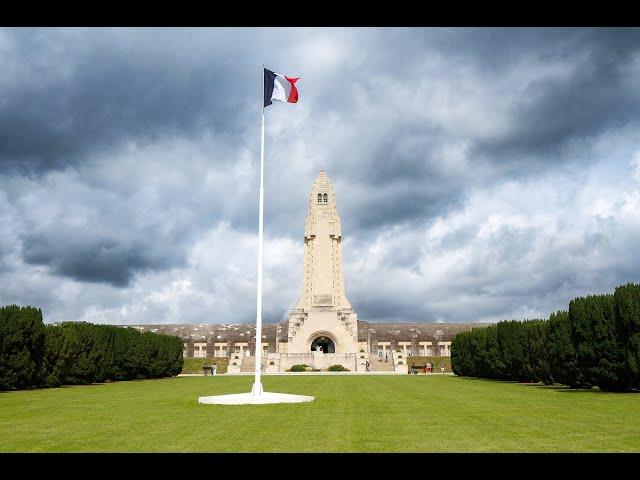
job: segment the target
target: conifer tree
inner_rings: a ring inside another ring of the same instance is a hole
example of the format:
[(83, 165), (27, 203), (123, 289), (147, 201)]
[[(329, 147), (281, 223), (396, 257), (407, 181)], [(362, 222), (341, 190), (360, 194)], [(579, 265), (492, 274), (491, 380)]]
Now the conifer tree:
[(0, 390), (6, 390), (32, 387), (41, 383), (43, 374), (45, 330), (42, 318), (42, 311), (33, 307), (20, 307), (15, 305), (0, 307)]
[(625, 382), (630, 389), (640, 389), (640, 285), (630, 283), (623, 286), (617, 287), (614, 294), (616, 334), (624, 359), (625, 365)]
[(581, 381), (579, 372), (577, 365), (576, 353), (572, 341), (571, 332), (571, 328), (568, 311), (559, 311), (552, 314), (547, 323), (547, 333), (550, 370), (553, 381), (567, 385), (573, 388), (581, 388), (585, 386)]
[(528, 362), (528, 368), (532, 380), (540, 381), (547, 385), (553, 384), (550, 361), (547, 321), (537, 319), (525, 322), (525, 329), (528, 341), (528, 350), (527, 354)]

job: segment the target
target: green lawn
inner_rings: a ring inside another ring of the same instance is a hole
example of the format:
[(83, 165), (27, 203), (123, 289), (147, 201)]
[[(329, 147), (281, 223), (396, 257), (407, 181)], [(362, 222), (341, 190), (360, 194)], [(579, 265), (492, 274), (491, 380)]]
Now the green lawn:
[(217, 369), (216, 374), (222, 374), (226, 373), (229, 361), (227, 358), (217, 358), (213, 359), (209, 357), (205, 358), (193, 358), (187, 357), (183, 359), (183, 364), (182, 373), (187, 374), (191, 374), (195, 373), (199, 374), (203, 374), (203, 366), (210, 366), (213, 364), (217, 364)]
[(250, 376), (186, 377), (0, 393), (0, 452), (187, 452), (192, 451), (237, 452), (499, 452), (640, 451), (640, 395), (568, 390), (563, 387), (550, 387), (445, 376), (264, 376), (264, 390), (317, 396), (314, 403), (254, 406), (218, 406), (197, 404), (198, 396), (249, 391), (253, 380)]
[(424, 365), (429, 362), (434, 368), (434, 372), (440, 373), (440, 365), (443, 364), (445, 368), (445, 373), (452, 373), (450, 357), (444, 357), (422, 356), (410, 356), (406, 358), (406, 363), (410, 369), (412, 364), (419, 365)]

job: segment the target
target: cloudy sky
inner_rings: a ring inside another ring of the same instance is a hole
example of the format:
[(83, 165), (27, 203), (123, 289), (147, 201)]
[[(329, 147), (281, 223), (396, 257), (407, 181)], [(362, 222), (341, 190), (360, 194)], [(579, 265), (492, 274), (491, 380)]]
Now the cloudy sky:
[(281, 321), (299, 297), (302, 271), (302, 241), (311, 185), (321, 168), (334, 184), (342, 227), (346, 293), (361, 320), (408, 322), (467, 322), (546, 317), (576, 296), (613, 291), (617, 284), (640, 281), (640, 29), (354, 29), (11, 29), (0, 30), (0, 303), (41, 306), (46, 321), (81, 320), (102, 323), (252, 323), (255, 315), (260, 127), (261, 65), (290, 76), (300, 76), (298, 105), (276, 103), (266, 109), (264, 321)]

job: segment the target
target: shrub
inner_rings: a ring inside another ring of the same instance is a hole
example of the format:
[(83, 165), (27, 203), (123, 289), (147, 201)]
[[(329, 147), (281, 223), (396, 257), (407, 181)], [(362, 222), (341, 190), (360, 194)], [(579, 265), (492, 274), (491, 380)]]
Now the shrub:
[(338, 364), (336, 365), (332, 365), (329, 367), (328, 367), (327, 371), (335, 372), (340, 371), (351, 371), (343, 366), (343, 365)]
[(398, 358), (402, 358), (404, 357), (400, 354), (399, 356), (398, 354)]
[(44, 385), (51, 387), (56, 387), (64, 384), (67, 380), (70, 371), (75, 360), (75, 353), (81, 348), (79, 344), (80, 340), (75, 331), (52, 325), (45, 325), (45, 374)]
[(614, 294), (614, 308), (615, 325), (617, 340), (623, 356), (625, 375), (625, 382), (629, 388), (640, 389), (640, 285), (630, 283), (616, 288)]
[(399, 360), (398, 365), (403, 365), (403, 363), (404, 362), (400, 361)]
[(497, 324), (497, 336), (499, 349), (502, 360), (504, 364), (504, 370), (501, 377), (508, 380), (525, 381), (530, 379), (526, 371), (527, 360), (526, 353), (526, 339), (522, 322), (515, 320), (503, 321)]
[(363, 359), (366, 357), (363, 355), (361, 355), (360, 358)]
[(140, 332), (135, 329), (85, 323), (65, 322), (58, 327), (64, 336), (72, 345), (74, 360), (63, 383), (72, 384), (84, 384), (109, 380), (125, 380), (163, 377), (177, 375), (182, 369), (182, 341), (178, 337), (148, 332)]
[(40, 385), (44, 372), (45, 327), (42, 318), (42, 311), (33, 307), (20, 307), (16, 305), (12, 305), (0, 308), (0, 390), (4, 390), (25, 388)]
[(536, 380), (549, 384), (559, 382), (574, 388), (589, 388), (596, 386), (605, 391), (622, 391), (640, 388), (640, 285), (628, 284), (617, 287), (613, 295), (593, 295), (572, 299), (568, 311), (560, 311), (552, 314), (548, 320), (504, 321), (494, 325), (457, 334), (452, 341), (451, 361), (454, 374), (523, 381)]
[[(110, 380), (127, 380), (139, 378), (153, 378), (178, 375), (182, 369), (182, 340), (178, 337), (106, 325), (96, 325), (84, 322), (65, 322), (56, 326), (43, 324), (41, 311), (36, 308), (11, 306), (0, 308), (0, 389), (15, 388), (26, 388), (32, 386), (58, 386), (64, 384), (85, 384)], [(13, 357), (17, 354), (18, 363)]]
[(297, 372), (305, 372), (308, 367), (308, 365), (304, 364), (298, 364), (291, 366), (291, 368), (286, 371)]
[(232, 365), (237, 366), (237, 363), (235, 362), (233, 362)]
[(275, 365), (275, 363), (272, 359), (269, 363), (269, 365)]
[(548, 348), (549, 344), (547, 336), (548, 332), (547, 321), (541, 320), (531, 320), (524, 323), (525, 332), (527, 340), (527, 368), (532, 380), (542, 381), (546, 386), (553, 383), (551, 372), (550, 357)]
[(547, 332), (548, 350), (550, 361), (550, 370), (553, 381), (567, 385), (573, 388), (580, 388), (586, 386), (582, 381), (577, 366), (576, 353), (571, 340), (571, 328), (568, 311), (559, 311), (552, 314), (547, 323)]
[(604, 390), (615, 391), (625, 390), (627, 386), (625, 380), (625, 356), (616, 334), (616, 322), (614, 316), (615, 307), (613, 295), (593, 295), (574, 299), (569, 306), (569, 318), (571, 325), (571, 336), (573, 345), (576, 351), (578, 369), (583, 382), (589, 385), (596, 385)]
[(463, 376), (474, 376), (473, 365), (475, 359), (471, 357), (469, 350), (469, 343), (471, 332), (469, 331), (459, 332), (453, 339), (451, 346), (451, 362), (452, 370), (456, 375)]
[[(485, 329), (486, 337), (485, 336), (486, 346), (486, 363), (484, 366), (486, 367), (490, 378), (494, 378), (495, 379), (500, 378), (504, 375), (505, 365), (501, 353), (499, 349), (497, 325), (491, 325)], [(480, 365), (481, 369), (483, 365)]]

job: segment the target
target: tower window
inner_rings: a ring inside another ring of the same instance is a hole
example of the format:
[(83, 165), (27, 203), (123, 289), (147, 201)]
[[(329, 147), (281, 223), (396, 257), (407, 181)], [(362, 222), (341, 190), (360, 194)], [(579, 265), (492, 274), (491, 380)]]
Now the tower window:
[(324, 203), (328, 203), (328, 195), (325, 193), (323, 196)]
[(318, 203), (322, 203), (322, 194), (318, 193)]

